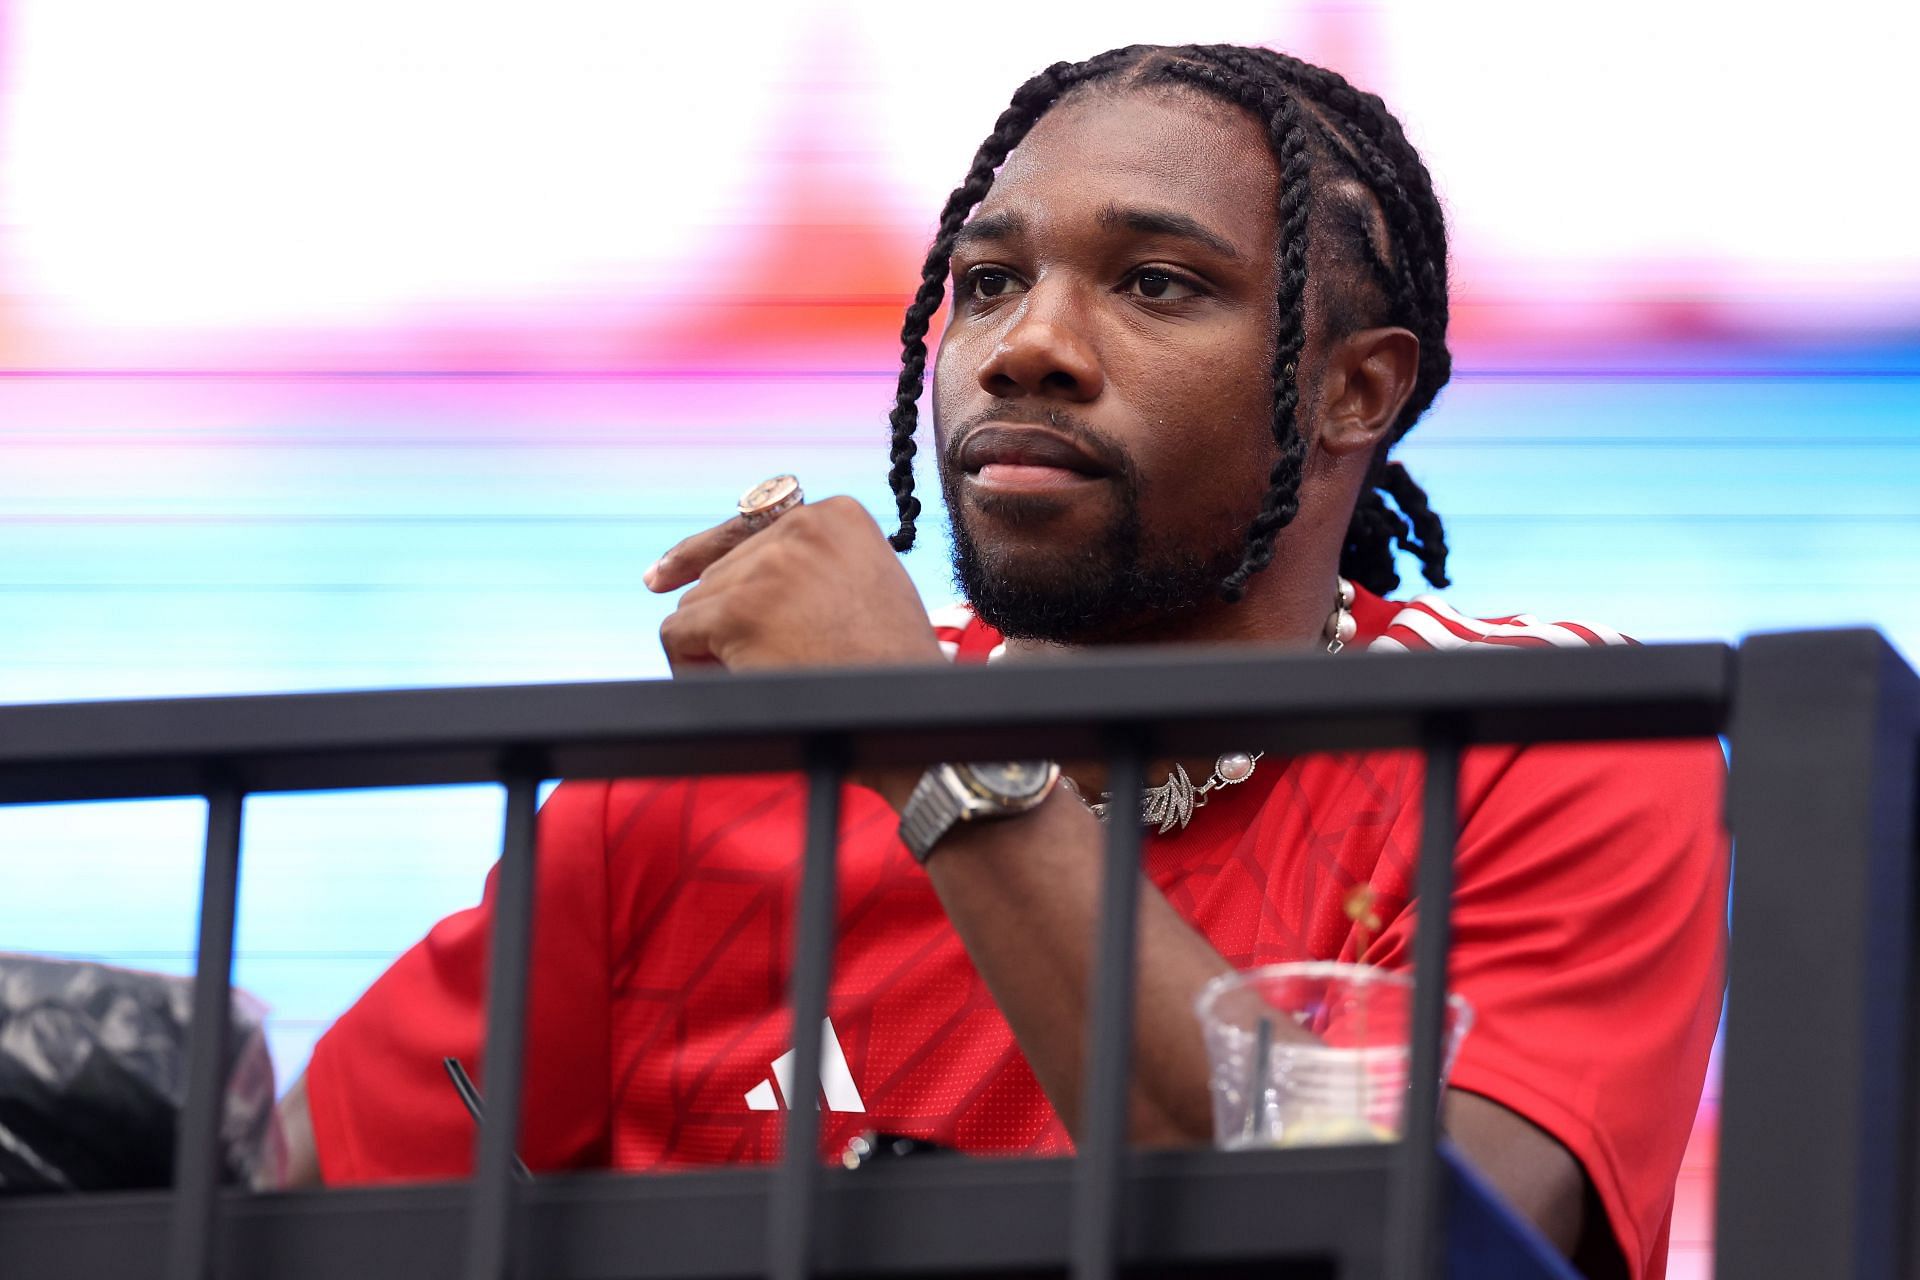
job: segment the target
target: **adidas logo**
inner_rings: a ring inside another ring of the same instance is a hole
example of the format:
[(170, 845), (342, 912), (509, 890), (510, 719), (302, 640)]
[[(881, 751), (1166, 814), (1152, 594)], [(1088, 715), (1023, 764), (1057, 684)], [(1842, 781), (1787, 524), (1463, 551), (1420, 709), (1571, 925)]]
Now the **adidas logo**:
[[(823, 1019), (819, 1071), (820, 1085), (827, 1109), (834, 1112), (864, 1113), (865, 1107), (830, 1019)], [(790, 1104), (795, 1052), (790, 1049), (771, 1064), (771, 1078), (762, 1081), (745, 1094), (748, 1109), (758, 1111), (778, 1111)]]

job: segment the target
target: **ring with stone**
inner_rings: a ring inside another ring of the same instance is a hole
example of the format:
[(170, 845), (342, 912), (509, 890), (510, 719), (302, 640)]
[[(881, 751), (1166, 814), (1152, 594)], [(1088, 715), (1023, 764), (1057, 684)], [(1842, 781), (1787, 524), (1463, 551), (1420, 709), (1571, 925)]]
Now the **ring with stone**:
[(750, 530), (758, 531), (786, 512), (803, 503), (804, 495), (797, 479), (792, 475), (778, 475), (757, 484), (743, 494), (738, 503), (738, 513)]

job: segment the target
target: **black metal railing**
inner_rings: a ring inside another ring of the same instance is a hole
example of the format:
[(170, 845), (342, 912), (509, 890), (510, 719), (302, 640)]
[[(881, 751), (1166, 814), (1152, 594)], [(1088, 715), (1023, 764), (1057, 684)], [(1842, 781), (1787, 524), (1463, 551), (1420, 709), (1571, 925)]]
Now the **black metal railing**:
[[(188, 1092), (172, 1191), (0, 1201), (0, 1272), (9, 1277), (407, 1276), (685, 1276), (1060, 1272), (1087, 1278), (1200, 1266), (1312, 1275), (1438, 1275), (1445, 1197), (1462, 1193), (1437, 1140), (1439, 1054), (1459, 752), (1478, 743), (1732, 735), (1731, 822), (1739, 843), (1720, 1187), (1720, 1275), (1920, 1276), (1914, 1265), (1914, 832), (1920, 681), (1875, 632), (1764, 636), (1744, 643), (1519, 654), (1359, 655), (1336, 662), (1218, 652), (1105, 656), (1067, 665), (716, 677), (657, 682), (0, 707), (0, 803), (201, 795), (209, 802)], [(1429, 761), (1417, 892), (1415, 1080), (1405, 1140), (1378, 1146), (1259, 1152), (1127, 1152), (1124, 1136), (1140, 830), (1110, 823), (1080, 1151), (1074, 1160), (909, 1161), (848, 1176), (821, 1168), (814, 1108), (790, 1107), (781, 1165), (668, 1176), (576, 1175), (513, 1180), (530, 949), (536, 788), (543, 778), (803, 770), (810, 784), (793, 972), (794, 1098), (814, 1096), (830, 972), (838, 787), (847, 768), (965, 758), (1106, 758), (1118, 813), (1132, 811), (1149, 756), (1203, 752), (1220, 741), (1258, 741), (1270, 752), (1419, 747)], [(214, 1151), (244, 797), (255, 792), (481, 782), (504, 784), (507, 804), (484, 1054), (489, 1102), (469, 1183), (259, 1195), (217, 1189)]]

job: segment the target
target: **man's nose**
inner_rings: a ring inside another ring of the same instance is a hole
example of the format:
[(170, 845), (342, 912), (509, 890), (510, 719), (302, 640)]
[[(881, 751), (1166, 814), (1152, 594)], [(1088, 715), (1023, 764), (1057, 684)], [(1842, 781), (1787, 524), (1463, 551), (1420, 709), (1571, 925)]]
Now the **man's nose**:
[(1096, 351), (1081, 330), (1069, 290), (1040, 284), (1025, 293), (1010, 326), (978, 370), (978, 381), (987, 392), (998, 397), (1044, 396), (1083, 402), (1095, 399), (1104, 388), (1104, 374)]

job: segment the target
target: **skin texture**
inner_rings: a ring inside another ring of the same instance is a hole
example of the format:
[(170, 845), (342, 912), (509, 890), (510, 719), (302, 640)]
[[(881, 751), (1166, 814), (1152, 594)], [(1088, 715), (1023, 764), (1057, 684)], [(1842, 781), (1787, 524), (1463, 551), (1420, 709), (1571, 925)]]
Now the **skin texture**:
[[(1039, 586), (1102, 561), (1124, 504), (1114, 479), (1059, 471), (955, 472), (969, 434), (996, 423), (1124, 455), (1136, 482), (1142, 554), (1234, 561), (1277, 452), (1271, 433), (1277, 175), (1262, 132), (1247, 116), (1213, 102), (1156, 91), (1089, 94), (1060, 103), (1010, 156), (953, 257), (956, 303), (940, 348), (934, 387), (936, 428), (953, 515), (987, 571)], [(769, 670), (804, 666), (944, 663), (922, 603), (875, 520), (853, 500), (836, 496), (798, 508), (756, 534), (734, 518), (673, 547), (644, 577), (654, 592), (689, 588), (659, 634), (673, 669)], [(1059, 1115), (1078, 1131), (1084, 1026), (1101, 876), (1102, 825), (1061, 788), (1020, 818), (956, 827), (926, 865), (931, 882)], [(1233, 605), (1209, 593), (1183, 607), (1117, 618), (1087, 643), (1256, 643), (1270, 649), (1316, 648), (1331, 605), (1341, 543), (1369, 463), (1414, 384), (1419, 343), (1402, 328), (1373, 328), (1332, 339), (1310, 322), (1299, 420), (1311, 443), (1296, 521), (1281, 534), (1274, 561)], [(1211, 1137), (1206, 1056), (1191, 1009), (1200, 986), (1230, 966), (1150, 885), (1141, 899), (1132, 1136), (1141, 1144), (1200, 1143)], [(1557, 1142), (1523, 1118), (1484, 1098), (1449, 1090), (1445, 1114), (1451, 1137), (1558, 1247), (1604, 1272), (1611, 1243), (1579, 1165)], [(899, 809), (919, 771), (861, 778)], [(1068, 646), (1032, 639), (1010, 641), (1011, 661)], [(1074, 768), (1084, 792), (1101, 788), (1097, 771)], [(1166, 229), (1175, 217), (1203, 229), (1199, 236)], [(1309, 316), (1322, 309), (1310, 283)]]

